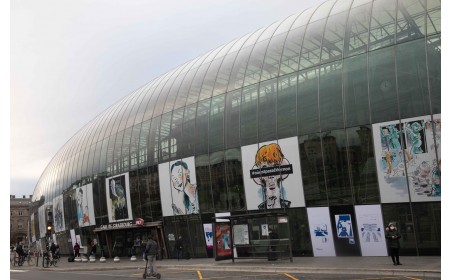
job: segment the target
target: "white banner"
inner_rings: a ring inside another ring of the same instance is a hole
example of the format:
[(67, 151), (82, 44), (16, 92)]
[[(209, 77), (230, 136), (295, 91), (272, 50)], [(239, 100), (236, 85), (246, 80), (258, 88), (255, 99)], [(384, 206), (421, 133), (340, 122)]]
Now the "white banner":
[(64, 210), (63, 203), (63, 195), (59, 195), (53, 199), (53, 210), (54, 228), (55, 232), (60, 232), (65, 230)]
[(117, 175), (112, 177), (106, 178), (106, 196), (108, 213), (109, 223), (130, 220), (132, 219), (132, 213), (130, 195), (129, 176), (128, 172), (123, 174)]
[(309, 226), (314, 256), (336, 256), (334, 244), (333, 233), (330, 217), (329, 211), (329, 207), (316, 207), (312, 208), (307, 208), (308, 218), (309, 222)]
[(247, 205), (248, 210), (285, 208), (296, 207), (305, 207), (298, 143), (297, 136), (276, 141), (272, 141), (241, 147), (243, 175)]
[(34, 213), (32, 213), (31, 216), (31, 220), (30, 224), (31, 230), (31, 237), (32, 237), (31, 241), (34, 242), (36, 241), (36, 237), (35, 224)]
[(387, 256), (386, 243), (384, 232), (384, 226), (382, 220), (382, 213), (380, 205), (355, 205), (355, 213), (358, 226), (358, 231), (362, 256)]
[[(77, 212), (77, 216), (79, 227), (91, 226), (96, 224), (95, 222), (95, 218), (93, 200), (92, 187), (92, 183), (84, 185), (76, 189), (76, 198)], [(117, 188), (117, 183), (116, 186)]]
[(44, 238), (46, 234), (46, 217), (45, 205), (42, 205), (42, 206), (38, 208), (39, 227), (40, 233), (40, 238)]

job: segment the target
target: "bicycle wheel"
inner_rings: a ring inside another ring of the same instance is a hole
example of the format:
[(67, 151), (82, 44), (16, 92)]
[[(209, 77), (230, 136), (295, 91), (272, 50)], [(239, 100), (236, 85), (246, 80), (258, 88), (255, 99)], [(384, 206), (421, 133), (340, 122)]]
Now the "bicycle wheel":
[(13, 266), (14, 266), (18, 265), (19, 261), (19, 257), (18, 256), (14, 256), (13, 262)]
[(27, 262), (29, 266), (33, 266), (35, 264), (35, 260), (33, 256), (28, 256), (27, 258)]

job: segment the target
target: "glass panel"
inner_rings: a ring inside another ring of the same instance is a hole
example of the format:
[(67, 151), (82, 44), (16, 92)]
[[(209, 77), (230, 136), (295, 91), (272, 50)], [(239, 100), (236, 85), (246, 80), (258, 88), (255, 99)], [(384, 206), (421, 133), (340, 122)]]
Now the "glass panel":
[(338, 0), (333, 7), (328, 17), (338, 14), (345, 11), (345, 14), (348, 14), (348, 10), (349, 10), (351, 5), (352, 5), (353, 0)]
[(425, 45), (425, 39), (421, 39), (411, 42), (397, 45), (397, 53), (396, 57), (397, 61), (397, 76), (399, 100), (400, 118), (406, 118), (430, 114), (429, 93), (428, 88), (426, 68)]
[(304, 10), (296, 20), (292, 26), (291, 29), (291, 31), (299, 27), (306, 26), (310, 19), (312, 14), (313, 14), (317, 7), (312, 7), (314, 8), (311, 8)]
[(370, 117), (367, 74), (367, 54), (364, 54), (348, 58), (344, 60), (343, 78), (344, 96), (344, 106), (346, 126), (348, 127), (370, 123)]
[(238, 53), (236, 52), (234, 53), (228, 54), (224, 59), (224, 60), (220, 68), (214, 85), (213, 96), (219, 95), (225, 93), (227, 89), (228, 83), (228, 82), (233, 64)]
[(241, 52), (244, 48), (254, 45), (260, 36), (264, 31), (267, 28), (262, 28), (252, 33), (250, 37), (246, 40), (241, 49)]
[(315, 21), (327, 18), (329, 14), (331, 9), (335, 3), (336, 1), (334, 0), (332, 1), (327, 1), (320, 5), (317, 9), (312, 16), (310, 20), (310, 24)]
[(306, 211), (307, 211), (305, 207), (300, 208), (288, 208), (287, 211), (290, 224), (290, 236), (292, 240), (292, 252), (293, 256), (298, 257), (302, 256), (302, 257), (306, 256), (313, 257), (313, 252), (310, 234), (307, 214)]
[(369, 38), (369, 24), (371, 12), (372, 4), (370, 3), (350, 10), (349, 18), (347, 23), (347, 27), (346, 34), (344, 41), (344, 57), (346, 57), (366, 52)]
[[(158, 99), (160, 91), (160, 88), (157, 86), (151, 88), (147, 94), (148, 95), (150, 95), (150, 100), (149, 98), (148, 103), (144, 104), (144, 115), (142, 121), (150, 120), (153, 116), (154, 110), (157, 104)], [(162, 111), (163, 107), (163, 103), (162, 103), (157, 105), (160, 106), (159, 112), (160, 111)], [(155, 113), (154, 117), (158, 116)], [(146, 100), (145, 98), (144, 101)], [(165, 103), (165, 98), (164, 101)]]
[(143, 90), (147, 88), (144, 86), (139, 89), (136, 94), (137, 94), (137, 96), (134, 100), (132, 105), (133, 105), (131, 110), (130, 115), (127, 121), (126, 128), (133, 126), (136, 120), (136, 117), (139, 111), (139, 107), (141, 104), (141, 103), (145, 96), (145, 91)]
[(281, 139), (297, 135), (297, 99), (297, 74), (287, 75), (279, 78), (278, 83), (277, 110), (277, 139)]
[(121, 158), (120, 158), (123, 169), (125, 171), (129, 170), (130, 149), (130, 144), (131, 138), (132, 128), (129, 128), (124, 131), (124, 133), (122, 143), (122, 145)]
[(304, 33), (306, 26), (304, 26), (299, 28), (291, 30), (288, 34), (284, 47), (280, 64), (280, 76), (294, 72), (298, 71), (299, 64), (299, 58), (301, 47), (303, 41)]
[(152, 97), (152, 93), (154, 89), (155, 88), (150, 86), (155, 82), (152, 82), (152, 83), (144, 88), (142, 93), (143, 97), (143, 98), (140, 102), (139, 107), (137, 111), (135, 119), (134, 124), (138, 124), (142, 122), (145, 114), (149, 114), (148, 115), (150, 119), (152, 115), (152, 112), (146, 112), (147, 106), (147, 105)]
[(201, 155), (195, 157), (196, 173), (197, 185), (199, 189), (198, 193), (199, 197), (199, 204), (200, 204), (199, 208), (202, 214), (210, 212), (214, 212), (213, 197), (210, 180), (209, 159), (209, 155)]
[(191, 85), (198, 68), (195, 69), (191, 69), (186, 75), (178, 91), (175, 104), (177, 104), (178, 108), (186, 105), (189, 89)]
[(427, 35), (429, 36), (441, 32), (441, 1), (439, 0), (427, 0)]
[[(167, 75), (158, 85), (156, 88), (154, 93), (152, 94), (156, 94), (158, 96), (156, 101), (154, 105), (153, 113), (153, 117), (155, 117), (161, 115), (163, 112), (164, 107), (167, 99), (167, 95), (163, 94), (161, 94), (164, 87), (167, 81), (169, 80), (170, 76), (171, 75)], [(148, 105), (153, 105), (153, 104), (148, 103), (150, 104)], [(145, 118), (147, 115), (144, 118), (144, 120), (146, 120)], [(174, 72), (170, 73), (173, 74), (173, 73)]]
[(308, 24), (305, 36), (302, 47), (300, 61), (300, 66), (299, 71), (304, 69), (309, 68), (320, 63), (320, 56), (322, 39), (324, 30), (324, 26), (327, 19), (322, 19), (324, 20), (317, 21), (313, 23)]
[(224, 115), (225, 95), (221, 95), (212, 98), (210, 113), (209, 136), (209, 153), (216, 151), (224, 149)]
[(325, 29), (324, 36), (322, 40), (321, 57), (321, 63), (325, 63), (331, 61), (337, 60), (342, 58), (342, 54), (345, 34), (346, 29), (346, 25), (348, 14), (348, 12), (344, 12), (328, 18)]
[(229, 211), (234, 211), (245, 210), (245, 191), (243, 181), (241, 152), (239, 147), (235, 149), (230, 149), (225, 151), (225, 174), (227, 182), (228, 189), (228, 193)]
[(281, 21), (277, 21), (266, 28), (259, 38), (258, 37), (257, 43), (260, 42), (261, 42), (272, 37), (275, 31), (279, 25), (280, 25)]
[(170, 156), (170, 139), (169, 137), (171, 129), (171, 122), (172, 112), (170, 112), (163, 115), (162, 116), (161, 120), (159, 142), (160, 140), (159, 153), (159, 158), (161, 161), (165, 161), (169, 160)]
[(394, 47), (390, 47), (369, 53), (369, 89), (372, 123), (376, 123), (398, 119), (398, 106), (396, 90), (395, 72), (394, 53)]
[(240, 124), (241, 146), (257, 143), (257, 97), (258, 99), (257, 85), (252, 85), (243, 89), (240, 109), (241, 107), (240, 117), (241, 115)]
[(391, 45), (395, 43), (396, 25), (395, 23), (396, 19), (396, 11), (397, 1), (389, 0), (374, 0), (373, 6), (370, 29), (370, 35), (369, 50), (374, 50), (383, 47)]
[(166, 113), (172, 110), (173, 110), (176, 100), (183, 105), (186, 99), (186, 98), (180, 101), (177, 98), (178, 93), (180, 89), (180, 87), (184, 79), (190, 72), (186, 72), (182, 74), (181, 74), (176, 77), (175, 77), (169, 81), (164, 88), (161, 94), (166, 95), (167, 98), (164, 107), (163, 113)]
[(201, 86), (201, 90), (199, 98), (199, 101), (206, 99), (211, 97), (216, 79), (218, 72), (219, 68), (222, 64), (223, 58), (221, 58), (213, 61), (208, 69), (206, 74), (205, 75)]
[(139, 178), (137, 175), (137, 171), (131, 171), (130, 173), (129, 171), (130, 197), (131, 201), (133, 201), (133, 203), (131, 203), (132, 212), (132, 216), (135, 217), (143, 217), (142, 215), (142, 211), (140, 198), (139, 183)]
[(408, 0), (398, 0), (397, 28), (397, 44), (403, 42), (419, 38), (424, 37), (426, 32), (425, 29), (425, 0), (412, 1)]
[(262, 81), (269, 79), (274, 78), (278, 76), (280, 60), (285, 42), (286, 37), (288, 33), (284, 33), (280, 35), (273, 37), (270, 42), (262, 66), (261, 78), (259, 79)]
[(292, 15), (287, 18), (278, 26), (273, 35), (273, 37), (274, 37), (280, 34), (284, 33), (288, 34), (287, 33), (290, 29), (293, 23), (300, 14), (301, 13), (297, 13), (297, 14)]
[(324, 171), (322, 151), (321, 143), (321, 139), (316, 133), (299, 137), (299, 145), (301, 165), (304, 193), (306, 205), (307, 207), (318, 206), (328, 206), (327, 194)]
[(263, 142), (271, 140), (276, 139), (277, 123), (277, 107), (276, 103), (277, 97), (277, 79), (273, 79), (268, 81), (261, 83), (259, 88), (258, 109), (258, 141)]
[[(197, 102), (198, 98), (199, 98), (200, 92), (206, 71), (208, 70), (209, 64), (203, 64), (198, 70), (190, 86), (189, 92), (186, 104), (191, 104)], [(183, 104), (178, 104), (180, 105), (180, 107), (185, 105)]]
[(426, 41), (427, 55), (428, 76), (431, 94), (432, 110), (433, 114), (441, 113), (441, 35), (436, 35), (438, 36), (428, 37)]
[(130, 143), (130, 170), (137, 168), (137, 157), (139, 141), (139, 136), (141, 128), (141, 124), (140, 124), (132, 127), (132, 133)]
[(178, 159), (182, 157), (180, 144), (182, 143), (182, 130), (183, 120), (184, 108), (181, 108), (177, 109), (173, 112), (171, 128), (170, 135), (170, 158), (174, 160)]
[(241, 94), (241, 90), (236, 91), (227, 93), (226, 97), (225, 116), (225, 143), (227, 148), (235, 147), (239, 147), (240, 143), (240, 130), (235, 128), (240, 127), (240, 116)]
[(413, 219), (410, 206), (408, 203), (397, 203), (393, 204), (386, 204), (382, 205), (382, 210), (385, 226), (392, 222), (397, 226), (398, 230), (402, 236), (401, 239), (401, 248), (400, 255), (416, 255), (416, 245), (415, 239), (416, 237), (414, 232)]
[(185, 111), (184, 115), (182, 133), (183, 135), (181, 143), (181, 147), (182, 157), (188, 157), (194, 155), (195, 147), (195, 121), (197, 106), (197, 104), (192, 104), (185, 107)]
[(347, 129), (348, 147), (349, 151), (348, 151), (351, 176), (354, 189), (356, 204), (376, 204), (380, 203), (380, 197), (377, 179), (377, 172), (372, 139), (372, 131), (370, 125), (365, 126), (355, 127)]
[(197, 113), (196, 120), (196, 129), (195, 127), (196, 134), (195, 151), (196, 155), (200, 154), (204, 154), (208, 152), (208, 131), (209, 127), (208, 126), (210, 111), (210, 107), (211, 99), (207, 99), (198, 103)]
[(353, 190), (350, 184), (348, 159), (347, 154), (347, 143), (345, 129), (341, 130), (337, 130), (325, 132), (322, 133), (323, 156), (323, 160), (325, 168), (326, 184), (328, 193), (329, 205), (335, 205), (341, 204), (350, 205), (354, 205)]
[(412, 204), (415, 223), (414, 222), (414, 227), (417, 234), (417, 243), (420, 256), (428, 255), (441, 256), (441, 202), (432, 202), (430, 203), (414, 203)]
[(228, 211), (228, 203), (227, 199), (228, 195), (226, 182), (225, 179), (225, 172), (224, 151), (216, 152), (210, 155), (210, 162), (211, 182), (212, 190), (214, 205), (214, 212), (223, 212)]
[(307, 134), (320, 131), (319, 125), (318, 102), (318, 83), (319, 69), (315, 68), (309, 70), (303, 71), (299, 73), (298, 81), (298, 85), (297, 92), (298, 90), (297, 104), (299, 135)]
[(150, 203), (152, 212), (151, 213), (153, 220), (161, 220), (162, 216), (162, 210), (160, 197), (159, 176), (157, 165), (148, 168), (149, 176), (149, 183)]
[(342, 61), (336, 61), (336, 62), (322, 66), (320, 69), (319, 101), (320, 101), (320, 126), (322, 131), (332, 129), (341, 128), (344, 126), (343, 117), (342, 94)]
[[(155, 118), (150, 121), (143, 123), (140, 137), (139, 152), (138, 157), (139, 155), (138, 165), (145, 167), (146, 165), (147, 157), (148, 155), (148, 164), (150, 165), (158, 163), (160, 159), (159, 152), (159, 135), (161, 116)], [(147, 144), (147, 137), (148, 139), (148, 147)], [(146, 133), (144, 132), (149, 131)]]
[(253, 49), (246, 68), (245, 73), (244, 82), (244, 86), (246, 86), (259, 82), (261, 74), (262, 69), (262, 65), (266, 52), (269, 40), (265, 40), (256, 44)]
[(245, 71), (247, 67), (247, 63), (253, 47), (251, 46), (246, 48), (245, 48), (240, 51), (235, 61), (234, 62), (232, 70), (230, 74), (227, 91), (231, 91), (238, 88), (242, 87), (244, 78)]

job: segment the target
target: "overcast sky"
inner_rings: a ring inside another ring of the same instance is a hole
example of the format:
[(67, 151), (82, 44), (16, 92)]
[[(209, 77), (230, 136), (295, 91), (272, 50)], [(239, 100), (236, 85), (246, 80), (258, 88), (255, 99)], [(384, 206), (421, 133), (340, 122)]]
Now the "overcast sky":
[(41, 174), (52, 158), (72, 136), (93, 118), (137, 88), (172, 69), (209, 51), (253, 31), (308, 8), (317, 6), (325, 0), (225, 0), (218, 1), (202, 0), (75, 0), (10, 0), (10, 49), (10, 194), (20, 195), (31, 195)]

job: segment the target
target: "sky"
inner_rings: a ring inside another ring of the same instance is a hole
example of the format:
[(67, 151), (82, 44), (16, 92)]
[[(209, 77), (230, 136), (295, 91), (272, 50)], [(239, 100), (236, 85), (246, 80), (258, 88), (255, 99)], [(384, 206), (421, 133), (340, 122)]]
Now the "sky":
[(2, 169), (10, 172), (10, 195), (31, 195), (46, 166), (67, 141), (92, 119), (136, 89), (171, 70), (211, 50), (270, 24), (311, 7), (316, 7), (326, 0), (203, 0), (76, 0), (14, 0), (9, 2), (10, 18), (10, 73), (10, 95), (3, 104), (9, 102), (10, 106), (4, 110), (2, 105), (2, 117), (9, 109), (10, 149), (2, 156), (10, 159), (9, 167)]

